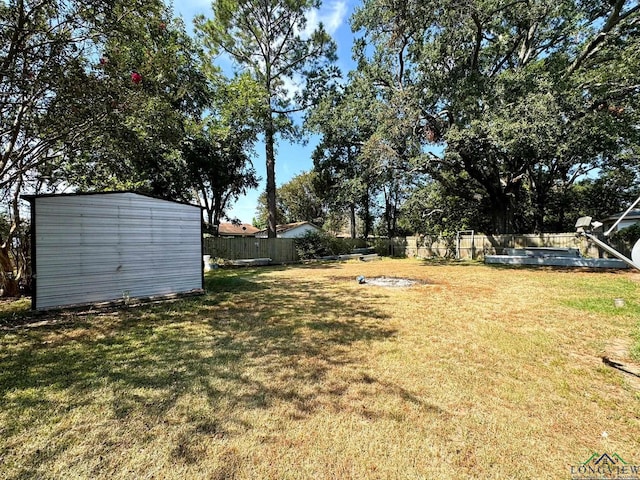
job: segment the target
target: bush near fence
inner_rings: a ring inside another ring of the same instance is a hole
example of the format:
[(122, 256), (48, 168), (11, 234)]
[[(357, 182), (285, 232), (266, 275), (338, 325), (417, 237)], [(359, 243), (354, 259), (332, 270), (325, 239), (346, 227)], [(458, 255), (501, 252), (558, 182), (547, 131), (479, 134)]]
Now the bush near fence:
[[(458, 243), (455, 237), (441, 237), (429, 235), (397, 238), (345, 239), (354, 248), (373, 247), (379, 255), (397, 257), (419, 257), (423, 258), (444, 257), (483, 260), (484, 255), (502, 254), (505, 248), (549, 247), (562, 248), (578, 248), (584, 257), (600, 258), (604, 254), (591, 241), (574, 233), (544, 233), (546, 234), (468, 235), (461, 235)], [(273, 263), (280, 264), (300, 262), (295, 246), (294, 239), (282, 238), (271, 239), (248, 237), (236, 238), (206, 237), (204, 241), (204, 254), (217, 258), (228, 260), (271, 258)]]

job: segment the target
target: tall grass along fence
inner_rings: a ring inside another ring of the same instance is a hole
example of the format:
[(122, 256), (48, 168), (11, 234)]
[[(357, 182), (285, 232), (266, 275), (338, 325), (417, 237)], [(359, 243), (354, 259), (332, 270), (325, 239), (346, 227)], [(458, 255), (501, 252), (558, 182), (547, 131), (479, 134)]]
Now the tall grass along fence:
[[(430, 236), (430, 235), (386, 239), (380, 238), (365, 240), (359, 239), (351, 241), (354, 247), (373, 247), (378, 254), (396, 257), (451, 257), (482, 260), (485, 255), (502, 254), (506, 248), (548, 247), (563, 248), (578, 248), (583, 256), (597, 258), (602, 257), (602, 252), (590, 241), (573, 233), (547, 233), (543, 234), (513, 234), (497, 235), (467, 234), (449, 237)], [(228, 260), (271, 258), (273, 263), (294, 263), (300, 260), (295, 248), (294, 239), (283, 238), (269, 239), (248, 237), (236, 238), (206, 237), (204, 241), (204, 253), (213, 257)]]

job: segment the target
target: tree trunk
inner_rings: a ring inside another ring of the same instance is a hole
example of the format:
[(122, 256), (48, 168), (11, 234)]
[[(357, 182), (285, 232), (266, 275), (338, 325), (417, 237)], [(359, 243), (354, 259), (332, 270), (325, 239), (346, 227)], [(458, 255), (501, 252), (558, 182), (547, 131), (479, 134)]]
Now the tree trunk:
[(356, 227), (356, 208), (355, 204), (352, 203), (350, 206), (350, 237), (355, 240), (357, 234)]
[(364, 197), (363, 202), (363, 208), (364, 234), (364, 238), (367, 240), (371, 232), (371, 223), (370, 201), (370, 197), (368, 188), (367, 186), (367, 191)]
[(221, 212), (222, 214), (221, 203), (222, 201), (220, 195), (216, 193), (212, 197), (212, 224), (216, 226), (216, 236), (220, 236), (219, 229), (221, 221)]
[(214, 218), (214, 212), (212, 208), (207, 208), (207, 213), (209, 228), (211, 229), (215, 226), (214, 221), (213, 216)]
[(0, 287), (3, 292), (2, 296), (13, 297), (19, 295), (19, 285), (18, 280), (14, 274), (13, 266), (9, 256), (8, 245), (6, 243), (0, 247)]
[[(19, 258), (14, 257), (13, 262), (10, 253), (10, 246), (14, 237), (20, 230), (20, 226), (21, 220), (19, 206), (19, 198), (23, 183), (22, 177), (20, 178), (12, 194), (11, 204), (13, 216), (12, 223), (5, 241), (0, 236), (0, 285), (3, 291), (3, 295), (11, 297), (19, 296), (20, 292), (19, 286), (21, 278), (26, 272), (26, 266), (23, 264), (26, 259), (21, 257), (20, 252), (15, 253)], [(25, 243), (22, 238), (20, 244), (20, 249), (24, 248)]]
[(548, 195), (553, 184), (551, 179), (550, 181), (550, 174), (532, 168), (528, 168), (528, 173), (529, 183), (534, 198), (533, 213), (533, 229), (535, 233), (540, 233), (544, 232), (545, 222), (545, 216), (547, 208), (547, 201)]
[(544, 230), (544, 219), (545, 215), (546, 207), (544, 199), (538, 196), (534, 213), (534, 233), (542, 233)]
[(267, 233), (268, 238), (276, 238), (277, 219), (276, 198), (275, 167), (275, 155), (274, 151), (275, 133), (275, 129), (272, 117), (270, 113), (266, 123), (265, 134), (265, 142), (266, 164), (267, 182), (266, 187), (268, 215), (268, 224)]
[(491, 218), (491, 227), (492, 231), (486, 233), (495, 234), (499, 234), (512, 233), (514, 228), (514, 218), (513, 199), (518, 197), (520, 186), (520, 180), (514, 180), (512, 175), (504, 180), (497, 170), (486, 171), (478, 166), (475, 158), (471, 155), (467, 155), (463, 152), (458, 152), (463, 160), (463, 171), (467, 172), (471, 178), (477, 181), (487, 193)]
[(383, 214), (385, 223), (386, 230), (386, 234), (390, 239), (393, 235), (392, 228), (391, 214), (392, 216), (391, 207), (391, 201), (390, 196), (392, 195), (390, 191), (388, 193), (385, 187), (384, 192), (385, 209)]
[(489, 197), (491, 208), (492, 230), (491, 234), (506, 234), (513, 233), (514, 220), (513, 217), (513, 210), (511, 207), (511, 202), (509, 196), (505, 195), (501, 195), (499, 196), (495, 195)]

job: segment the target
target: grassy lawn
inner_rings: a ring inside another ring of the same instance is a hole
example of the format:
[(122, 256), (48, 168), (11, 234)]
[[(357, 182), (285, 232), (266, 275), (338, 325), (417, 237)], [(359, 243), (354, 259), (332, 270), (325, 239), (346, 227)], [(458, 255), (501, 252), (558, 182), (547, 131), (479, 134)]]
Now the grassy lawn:
[[(480, 264), (426, 263), (415, 260), (385, 260), (376, 262), (215, 271), (207, 278), (207, 296), (95, 314), (68, 313), (43, 316), (16, 328), (14, 307), (0, 304), (0, 478), (219, 479), (350, 479), (571, 478), (570, 467), (585, 461), (594, 453), (616, 453), (630, 464), (640, 464), (640, 380), (603, 364), (601, 356), (632, 364), (640, 320), (640, 273), (492, 268)], [(357, 284), (357, 275), (407, 277), (421, 282), (409, 288), (396, 289)], [(613, 298), (625, 298), (625, 307), (614, 307)]]

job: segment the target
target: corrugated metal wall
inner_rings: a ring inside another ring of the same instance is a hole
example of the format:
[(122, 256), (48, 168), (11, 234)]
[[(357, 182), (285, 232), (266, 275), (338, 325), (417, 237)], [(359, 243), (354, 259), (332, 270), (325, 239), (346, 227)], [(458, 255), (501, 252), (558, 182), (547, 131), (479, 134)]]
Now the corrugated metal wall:
[(203, 288), (202, 277), (201, 211), (199, 207), (152, 198), (132, 193), (106, 193), (100, 194), (48, 196), (35, 197), (32, 202), (35, 226), (35, 308), (39, 309), (140, 297), (184, 293)]

